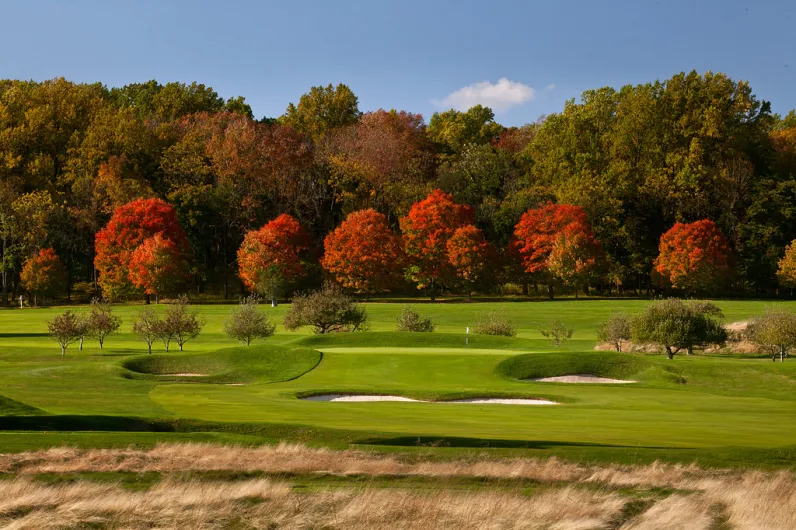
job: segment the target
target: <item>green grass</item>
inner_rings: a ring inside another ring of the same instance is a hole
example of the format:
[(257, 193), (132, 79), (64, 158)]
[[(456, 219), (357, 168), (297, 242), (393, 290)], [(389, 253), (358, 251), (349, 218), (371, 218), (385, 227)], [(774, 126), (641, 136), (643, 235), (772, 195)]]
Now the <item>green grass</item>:
[[(402, 304), (373, 303), (366, 306), (372, 319), (371, 332), (317, 336), (308, 331), (286, 332), (280, 325), (274, 337), (250, 347), (238, 346), (221, 332), (230, 305), (206, 305), (199, 308), (208, 325), (197, 340), (187, 343), (185, 352), (146, 354), (146, 345), (129, 332), (130, 320), (138, 306), (120, 306), (116, 311), (124, 319), (123, 334), (109, 338), (103, 351), (89, 341), (82, 352), (73, 346), (61, 357), (58, 346), (45, 335), (46, 321), (61, 308), (0, 310), (0, 451), (15, 451), (65, 444), (89, 447), (151, 445), (160, 440), (255, 444), (285, 439), (335, 447), (364, 445), (386, 451), (431, 451), (443, 458), (486, 449), (499, 454), (542, 456), (557, 455), (582, 461), (646, 462), (656, 459), (730, 466), (793, 467), (796, 463), (796, 363), (773, 363), (766, 357), (721, 354), (680, 356), (669, 362), (664, 355), (594, 352), (596, 328), (614, 311), (639, 312), (648, 303), (640, 300), (417, 304), (417, 310), (435, 320), (435, 333), (400, 333), (393, 330)], [(550, 399), (561, 404), (554, 406), (518, 406), (435, 403), (332, 403), (303, 401), (296, 397), (324, 393), (396, 394), (435, 401), (466, 397), (521, 397)], [(466, 346), (464, 328), (472, 327), (479, 312), (499, 306), (517, 325), (517, 338), (470, 336)], [(639, 381), (629, 385), (573, 385), (524, 381), (531, 378), (581, 373)], [(576, 329), (574, 339), (555, 349), (537, 331), (556, 318)], [(718, 301), (730, 321), (745, 320), (770, 304), (758, 301)], [(287, 306), (263, 308), (280, 324)]]

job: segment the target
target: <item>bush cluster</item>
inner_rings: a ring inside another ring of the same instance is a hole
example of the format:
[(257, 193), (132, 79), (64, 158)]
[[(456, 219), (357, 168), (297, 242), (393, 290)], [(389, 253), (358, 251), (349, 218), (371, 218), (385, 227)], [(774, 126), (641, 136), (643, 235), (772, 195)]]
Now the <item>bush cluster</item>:
[(512, 321), (505, 316), (501, 311), (492, 310), (479, 313), (474, 329), (474, 333), (484, 335), (504, 336), (511, 337), (516, 336), (516, 329)]
[(434, 332), (434, 325), (430, 317), (423, 317), (410, 305), (404, 305), (400, 313), (397, 318), (397, 331), (414, 332)]

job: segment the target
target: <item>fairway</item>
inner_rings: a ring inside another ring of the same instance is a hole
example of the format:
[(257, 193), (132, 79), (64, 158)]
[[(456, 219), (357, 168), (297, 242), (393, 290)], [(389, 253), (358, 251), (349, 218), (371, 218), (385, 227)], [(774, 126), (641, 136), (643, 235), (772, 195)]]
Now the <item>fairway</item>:
[[(73, 344), (64, 357), (46, 334), (46, 321), (63, 308), (0, 311), (0, 452), (10, 452), (62, 444), (107, 447), (181, 440), (256, 444), (286, 440), (333, 447), (364, 446), (389, 451), (436, 451), (441, 455), (477, 450), (528, 456), (560, 456), (583, 461), (648, 462), (658, 459), (726, 466), (792, 467), (796, 461), (796, 363), (774, 363), (767, 357), (720, 353), (679, 356), (667, 361), (665, 355), (595, 351), (595, 330), (613, 311), (639, 312), (647, 302), (635, 300), (566, 300), (547, 302), (463, 303), (416, 304), (419, 311), (435, 320), (434, 333), (400, 333), (393, 330), (402, 304), (367, 303), (372, 331), (323, 336), (277, 329), (275, 336), (247, 347), (236, 345), (221, 332), (231, 305), (206, 305), (197, 307), (207, 323), (203, 333), (180, 353), (175, 346), (166, 354), (157, 344), (153, 356), (146, 355), (146, 345), (130, 333), (130, 317), (140, 306), (119, 306), (114, 309), (124, 319), (123, 334), (109, 338), (103, 351), (91, 340), (82, 352)], [(517, 338), (471, 335), (465, 346), (465, 327), (472, 326), (479, 311), (501, 308), (518, 326)], [(329, 402), (298, 399), (322, 394), (392, 395), (432, 402)], [(762, 311), (769, 303), (750, 301), (719, 301), (728, 322), (740, 321)], [(575, 328), (574, 338), (556, 349), (537, 330), (555, 317)], [(532, 382), (534, 378), (584, 374), (637, 382), (623, 385)], [(555, 402), (555, 407), (443, 402), (478, 398), (539, 399)], [(279, 324), (288, 306), (263, 309)]]

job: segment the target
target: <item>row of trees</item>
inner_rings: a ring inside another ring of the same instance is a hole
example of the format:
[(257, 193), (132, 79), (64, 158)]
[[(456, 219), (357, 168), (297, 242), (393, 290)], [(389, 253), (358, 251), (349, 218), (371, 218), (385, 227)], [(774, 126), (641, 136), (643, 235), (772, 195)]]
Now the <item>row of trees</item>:
[[(314, 87), (280, 117), (255, 120), (243, 98), (221, 99), (211, 88), (198, 84), (147, 82), (109, 89), (99, 84), (75, 84), (62, 79), (40, 82), (0, 80), (0, 278), (5, 302), (8, 292), (20, 292), (24, 264), (42, 249), (53, 249), (63, 264), (65, 290), (86, 292), (97, 282), (108, 296), (120, 285), (143, 292), (163, 289), (150, 276), (185, 255), (187, 275), (194, 289), (228, 295), (237, 288), (236, 261), (247, 234), (286, 213), (306, 229), (310, 250), (320, 248), (325, 237), (351, 213), (372, 209), (407, 240), (414, 238), (413, 206), (438, 188), (467, 210), (454, 230), (463, 229), (451, 246), (508, 248), (524, 213), (554, 204), (580, 208), (590, 233), (562, 236), (544, 271), (565, 270), (567, 278), (578, 278), (589, 263), (571, 259), (571, 248), (582, 249), (600, 241), (602, 270), (598, 284), (624, 290), (656, 287), (660, 237), (673, 226), (711, 219), (731, 253), (732, 288), (773, 294), (781, 285), (776, 274), (787, 245), (796, 238), (796, 217), (791, 209), (796, 197), (796, 114), (773, 116), (768, 103), (757, 98), (748, 84), (720, 74), (691, 72), (653, 83), (587, 91), (559, 112), (520, 128), (498, 125), (490, 108), (435, 113), (426, 124), (420, 115), (396, 109), (361, 113), (356, 96), (346, 85)], [(116, 210), (139, 199), (157, 198), (174, 206), (174, 216), (182, 235), (167, 230), (159, 240), (152, 232), (123, 234), (132, 247), (107, 228)], [(421, 267), (410, 276), (417, 285), (437, 286), (441, 277), (458, 266), (462, 287), (478, 285), (480, 270), (456, 249), (445, 249), (448, 264), (438, 255), (409, 253), (423, 246), (406, 244), (407, 255), (415, 261), (436, 260), (435, 267)], [(129, 254), (122, 269), (107, 261), (94, 244), (99, 237)]]

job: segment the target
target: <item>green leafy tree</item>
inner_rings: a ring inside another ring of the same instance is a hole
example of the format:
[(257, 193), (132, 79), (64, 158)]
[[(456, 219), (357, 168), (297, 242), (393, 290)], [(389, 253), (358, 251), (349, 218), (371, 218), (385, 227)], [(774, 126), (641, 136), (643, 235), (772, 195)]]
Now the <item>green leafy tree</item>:
[(598, 329), (597, 334), (598, 339), (603, 342), (612, 344), (616, 349), (616, 351), (621, 352), (623, 343), (630, 341), (632, 337), (631, 323), (630, 319), (626, 314), (620, 313), (615, 313), (610, 315), (607, 321)]
[(748, 325), (747, 334), (751, 341), (761, 349), (771, 354), (773, 362), (778, 354), (781, 362), (796, 345), (796, 315), (783, 309), (769, 308), (764, 314), (753, 319)]
[(562, 322), (557, 320), (553, 320), (549, 328), (547, 329), (540, 330), (540, 333), (545, 337), (549, 339), (554, 346), (558, 347), (564, 342), (572, 337), (574, 333), (574, 329), (568, 327)]
[(307, 294), (294, 296), (291, 307), (284, 319), (285, 328), (292, 331), (304, 326), (312, 326), (314, 333), (323, 334), (333, 332), (350, 332), (363, 331), (367, 329), (368, 318), (365, 308), (358, 304), (350, 297), (345, 294), (340, 287), (333, 284), (327, 283), (320, 289)]
[(711, 302), (695, 301), (684, 302), (678, 299), (668, 299), (650, 303), (643, 312), (632, 320), (632, 338), (635, 343), (654, 343), (663, 346), (669, 359), (673, 359), (674, 355), (684, 348), (690, 356), (695, 348), (716, 344), (723, 344), (726, 340), (727, 334), (720, 320), (723, 316), (721, 310)]
[(238, 307), (233, 310), (229, 318), (224, 325), (224, 329), (228, 336), (233, 339), (243, 343), (248, 346), (253, 340), (266, 338), (272, 336), (275, 331), (275, 326), (270, 320), (267, 314), (263, 313), (259, 308), (259, 297), (256, 295), (251, 295), (242, 299)]
[(47, 322), (48, 331), (52, 338), (58, 343), (61, 348), (61, 354), (64, 356), (69, 345), (81, 339), (84, 335), (85, 331), (85, 327), (80, 315), (70, 310), (66, 310), (63, 314), (55, 316), (53, 319)]
[(312, 87), (309, 93), (302, 95), (297, 106), (290, 102), (284, 115), (280, 118), (280, 122), (312, 138), (317, 142), (333, 129), (356, 123), (361, 115), (358, 106), (358, 99), (348, 86), (340, 83), (335, 87), (331, 84), (325, 87), (321, 86)]
[(88, 316), (90, 335), (97, 339), (99, 343), (100, 349), (103, 349), (105, 340), (111, 335), (118, 334), (122, 322), (120, 317), (114, 315), (112, 305), (108, 302), (94, 297), (91, 303)]

